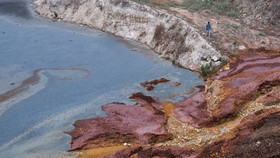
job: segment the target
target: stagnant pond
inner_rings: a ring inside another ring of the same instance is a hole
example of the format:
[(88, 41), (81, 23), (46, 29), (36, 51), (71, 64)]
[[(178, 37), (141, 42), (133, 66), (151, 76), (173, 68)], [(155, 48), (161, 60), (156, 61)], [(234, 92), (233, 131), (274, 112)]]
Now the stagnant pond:
[[(76, 120), (102, 116), (106, 114), (99, 108), (106, 103), (115, 102), (120, 102), (128, 104), (135, 104), (128, 98), (132, 93), (139, 92), (159, 98), (161, 102), (170, 101), (177, 101), (189, 96), (192, 87), (204, 84), (202, 80), (195, 74), (187, 70), (173, 66), (170, 62), (164, 61), (148, 48), (138, 43), (120, 38), (103, 32), (78, 25), (41, 18), (32, 11), (31, 0), (0, 0), (0, 133), (0, 157), (6, 158), (11, 157), (16, 158), (29, 157), (52, 157), (69, 149), (70, 137), (63, 132), (73, 129), (72, 123)], [(147, 91), (139, 84), (143, 82), (163, 77), (172, 81), (157, 85), (153, 91)], [(176, 82), (182, 83), (177, 87), (170, 87)]]

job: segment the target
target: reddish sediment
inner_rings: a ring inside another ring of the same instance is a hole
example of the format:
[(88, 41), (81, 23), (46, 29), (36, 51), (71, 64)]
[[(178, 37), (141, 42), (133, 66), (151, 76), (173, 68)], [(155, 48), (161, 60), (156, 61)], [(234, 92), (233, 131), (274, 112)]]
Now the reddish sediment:
[(134, 105), (126, 105), (117, 103), (113, 103), (102, 106), (102, 108), (109, 116), (76, 121), (74, 124), (75, 129), (66, 133), (72, 136), (71, 146), (71, 150), (87, 149), (97, 147), (104, 146), (108, 146), (120, 144), (125, 143), (150, 143), (150, 144), (164, 141), (169, 140), (172, 136), (167, 130), (165, 126), (167, 121), (167, 117), (164, 113), (159, 110), (156, 104), (160, 104), (157, 100), (139, 93), (137, 93), (130, 97), (138, 102), (142, 106)]
[(146, 89), (148, 91), (152, 91), (154, 89), (154, 85), (156, 85), (160, 83), (165, 83), (170, 81), (170, 80), (163, 78), (159, 78), (161, 79), (157, 79), (150, 81), (148, 81), (140, 83), (140, 85)]
[(177, 82), (176, 82), (172, 85), (170, 86), (173, 87), (177, 87), (181, 85), (181, 83)]
[[(175, 117), (184, 122), (187, 122), (196, 127), (200, 127), (207, 126), (213, 122), (225, 119), (225, 118), (235, 116), (244, 104), (257, 98), (262, 95), (268, 95), (267, 97), (277, 96), (277, 92), (274, 94), (268, 94), (273, 88), (277, 88), (280, 84), (280, 50), (268, 51), (264, 51), (267, 49), (258, 49), (256, 50), (250, 49), (249, 52), (244, 52), (239, 59), (239, 60), (231, 63), (229, 70), (223, 71), (214, 76), (207, 81), (206, 90), (202, 93), (198, 92), (192, 97), (188, 98), (179, 105), (174, 111)], [(193, 108), (194, 105), (200, 108)], [(192, 106), (192, 109), (188, 106)]]
[[(107, 117), (89, 119), (75, 122), (75, 129), (69, 132), (72, 137), (71, 150), (94, 148), (94, 147), (118, 145), (129, 142), (133, 146), (114, 152), (104, 158), (133, 157), (145, 158), (148, 157), (194, 157), (201, 158), (208, 157), (213, 158), (226, 157), (280, 157), (280, 78), (280, 50), (274, 50), (262, 48), (259, 49), (250, 49), (239, 53), (240, 56), (230, 63), (229, 67), (208, 79), (205, 86), (198, 86), (200, 90), (185, 100), (175, 103), (163, 103), (169, 107), (164, 107), (156, 98), (139, 93), (134, 94), (129, 98), (134, 100), (138, 105), (110, 104), (103, 106), (103, 110), (108, 113)], [(137, 131), (139, 128), (144, 130), (140, 133)], [(148, 82), (143, 85), (150, 86)]]
[(209, 122), (210, 115), (208, 111), (207, 110), (207, 102), (204, 100), (203, 95), (204, 92), (198, 92), (189, 98), (182, 101), (178, 102), (176, 107), (174, 110), (174, 115), (175, 117), (183, 122), (189, 123), (191, 124), (195, 127), (199, 127), (204, 125)]
[(159, 102), (157, 98), (149, 96), (147, 96), (140, 92), (136, 93), (133, 93), (132, 96), (128, 97), (131, 99), (136, 103), (142, 106), (148, 108), (146, 109), (152, 110), (157, 113), (161, 113), (163, 110), (163, 108), (162, 103)]

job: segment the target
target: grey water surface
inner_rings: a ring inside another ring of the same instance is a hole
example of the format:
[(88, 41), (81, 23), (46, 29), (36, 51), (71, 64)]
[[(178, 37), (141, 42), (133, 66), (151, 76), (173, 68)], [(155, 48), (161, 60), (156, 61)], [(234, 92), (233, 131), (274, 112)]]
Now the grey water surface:
[[(0, 102), (0, 158), (9, 158), (56, 157), (70, 148), (69, 142), (71, 138), (63, 132), (73, 129), (72, 125), (76, 120), (104, 116), (106, 115), (101, 109), (102, 105), (112, 102), (119, 102), (135, 105), (128, 97), (133, 93), (140, 92), (157, 97), (162, 101), (178, 101), (189, 96), (186, 92), (196, 85), (204, 85), (203, 81), (195, 74), (187, 70), (173, 66), (170, 62), (164, 61), (148, 48), (138, 43), (120, 38), (85, 26), (41, 18), (32, 9), (32, 0), (0, 0), (0, 96), (21, 86), (29, 78), (34, 75), (39, 81), (27, 84), (23, 90), (15, 94), (6, 100)], [(172, 81), (157, 85), (153, 91), (149, 92), (139, 85), (142, 82), (156, 79), (164, 77)], [(170, 86), (178, 81), (183, 85), (176, 87)], [(170, 98), (171, 94), (177, 94)], [(70, 156), (65, 153), (64, 157)]]

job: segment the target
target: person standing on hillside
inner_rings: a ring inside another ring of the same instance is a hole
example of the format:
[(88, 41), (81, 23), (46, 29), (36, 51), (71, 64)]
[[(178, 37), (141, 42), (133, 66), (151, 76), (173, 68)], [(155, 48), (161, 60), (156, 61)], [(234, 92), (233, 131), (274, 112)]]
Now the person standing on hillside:
[(208, 24), (206, 26), (207, 36), (209, 36), (210, 38), (211, 26), (209, 21)]

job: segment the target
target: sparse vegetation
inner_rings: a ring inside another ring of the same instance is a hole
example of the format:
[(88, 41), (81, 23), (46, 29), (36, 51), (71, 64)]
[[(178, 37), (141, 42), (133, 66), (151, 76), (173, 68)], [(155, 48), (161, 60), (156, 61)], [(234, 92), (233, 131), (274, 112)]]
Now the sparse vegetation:
[(237, 52), (235, 51), (234, 51), (230, 54), (234, 57), (238, 57), (239, 56)]
[(188, 10), (193, 12), (200, 11), (206, 11), (210, 14), (215, 13), (217, 13), (221, 15), (226, 15), (232, 17), (238, 18), (240, 15), (240, 14), (236, 7), (233, 3), (228, 0), (203, 0), (205, 1), (197, 0), (186, 0), (180, 5), (183, 7)]
[(98, 3), (97, 6), (100, 10), (101, 12), (103, 9), (103, 7), (101, 3)]
[(146, 3), (148, 3), (164, 7), (173, 7), (178, 6), (180, 5), (175, 2), (170, 2), (166, 3), (158, 2), (150, 0), (133, 0), (133, 1), (141, 4)]
[(187, 9), (193, 12), (198, 11), (206, 10), (210, 10), (213, 4), (213, 1), (212, 0), (210, 1), (191, 0), (185, 0), (182, 4), (183, 8), (184, 6), (186, 10)]
[(180, 30), (182, 29), (181, 26), (177, 26), (175, 29), (176, 32), (182, 31)]
[(55, 19), (56, 18), (58, 17), (58, 13), (56, 12), (54, 12)]
[(173, 66), (174, 64), (175, 66), (175, 62), (176, 62), (174, 58), (172, 61)]
[(237, 41), (235, 39), (232, 44), (235, 46), (237, 45)]
[(141, 3), (150, 3), (150, 0), (133, 0), (134, 2)]
[(151, 0), (132, 0), (135, 2), (143, 4), (144, 3), (148, 3), (160, 6), (167, 7), (172, 7), (179, 6), (183, 7), (188, 10), (193, 12), (200, 11), (206, 11), (210, 14), (215, 13), (217, 13), (221, 15), (226, 15), (232, 17), (238, 18), (240, 15), (235, 5), (229, 0), (203, 0), (205, 1), (197, 0), (184, 0), (184, 2), (180, 4), (179, 4), (175, 2), (170, 2), (166, 3), (158, 2)]
[(170, 59), (167, 55), (167, 57), (165, 57), (165, 60), (169, 60)]
[(261, 32), (259, 32), (258, 35), (261, 36), (265, 36), (265, 33)]
[(210, 61), (210, 62), (206, 64), (201, 66), (201, 71), (203, 76), (208, 76), (209, 75), (211, 71), (210, 68), (212, 64), (212, 61)]
[(223, 66), (227, 64), (228, 62), (228, 60), (224, 58), (221, 58), (221, 66)]

